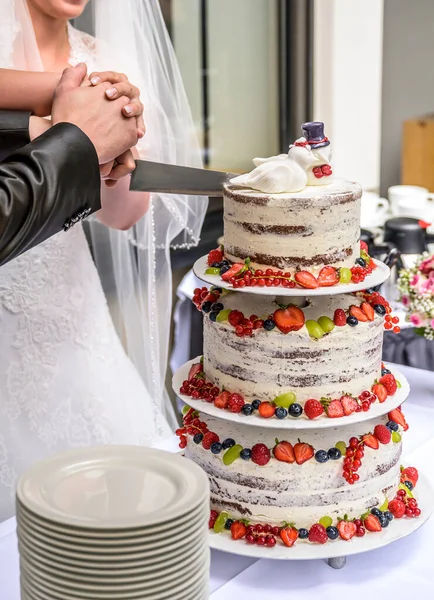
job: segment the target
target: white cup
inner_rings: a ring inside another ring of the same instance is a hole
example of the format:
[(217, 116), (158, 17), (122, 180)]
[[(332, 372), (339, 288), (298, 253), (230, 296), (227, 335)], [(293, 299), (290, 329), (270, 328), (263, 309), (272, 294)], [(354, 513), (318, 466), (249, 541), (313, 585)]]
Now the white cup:
[(392, 212), (395, 216), (403, 216), (410, 217), (430, 222), (434, 221), (434, 194), (431, 194), (428, 189), (419, 186), (401, 185), (389, 187), (388, 194), (389, 200), (391, 204)]
[(389, 203), (387, 199), (381, 198), (375, 192), (365, 192), (364, 190), (361, 200), (361, 224), (362, 228), (377, 227), (383, 225), (388, 216), (389, 207)]

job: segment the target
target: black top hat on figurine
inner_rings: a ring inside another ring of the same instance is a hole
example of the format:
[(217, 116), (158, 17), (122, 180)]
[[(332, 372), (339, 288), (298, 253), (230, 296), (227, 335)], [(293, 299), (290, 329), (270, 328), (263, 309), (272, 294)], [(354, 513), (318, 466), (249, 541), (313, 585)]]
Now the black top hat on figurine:
[(324, 122), (308, 122), (303, 124), (301, 128), (304, 136), (307, 142), (311, 147), (313, 149), (328, 146), (330, 143), (327, 137), (324, 136)]

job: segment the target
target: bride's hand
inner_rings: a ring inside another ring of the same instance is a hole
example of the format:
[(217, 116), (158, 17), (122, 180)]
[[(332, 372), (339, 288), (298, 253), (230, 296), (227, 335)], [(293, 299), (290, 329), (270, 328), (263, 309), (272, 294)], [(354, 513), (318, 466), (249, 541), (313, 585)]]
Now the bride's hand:
[(106, 96), (111, 100), (124, 96), (128, 97), (130, 102), (123, 107), (123, 114), (127, 117), (136, 117), (138, 136), (140, 139), (144, 135), (146, 130), (143, 118), (143, 113), (144, 107), (140, 100), (140, 90), (130, 82), (125, 74), (112, 71), (107, 71), (103, 72), (94, 72), (89, 75), (89, 80), (92, 85), (98, 85), (104, 82), (112, 84), (105, 92)]

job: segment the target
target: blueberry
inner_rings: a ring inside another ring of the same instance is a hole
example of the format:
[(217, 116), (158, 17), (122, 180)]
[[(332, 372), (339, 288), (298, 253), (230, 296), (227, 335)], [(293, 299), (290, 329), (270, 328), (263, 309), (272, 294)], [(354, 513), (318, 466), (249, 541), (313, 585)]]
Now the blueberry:
[(361, 258), (357, 258), (355, 262), (356, 262), (356, 264), (362, 267), (366, 267), (366, 262), (363, 258), (359, 257)]
[(298, 531), (298, 537), (301, 539), (307, 539), (309, 534), (308, 530), (304, 528), (300, 528)]
[(201, 308), (204, 313), (209, 313), (211, 309), (212, 303), (213, 302), (207, 301), (202, 304)]
[(263, 327), (265, 330), (270, 331), (274, 329), (275, 328), (275, 324), (273, 320), (271, 319), (266, 319), (265, 321), (264, 319)]
[(337, 460), (341, 458), (342, 454), (340, 450), (338, 448), (334, 447), (333, 447), (328, 450), (328, 457), (333, 460)]
[(382, 368), (381, 375), (383, 376), (389, 374), (391, 374), (391, 371), (385, 368)]
[(384, 514), (388, 520), (389, 522), (393, 520), (394, 516), (390, 511), (385, 511)]
[(215, 286), (212, 286), (210, 290), (211, 291), (213, 291), (221, 294), (223, 290), (221, 290), (223, 289)]
[(217, 318), (218, 312), (217, 312), (214, 311), (209, 313), (209, 317), (211, 321), (215, 322)]
[(297, 403), (292, 403), (289, 408), (288, 411), (290, 415), (291, 416), (296, 418), (300, 417), (303, 411), (303, 409), (301, 405)]
[(365, 290), (365, 293), (370, 295), (370, 294), (374, 293), (374, 289), (373, 288), (369, 288)]
[(332, 540), (334, 540), (338, 538), (339, 534), (339, 532), (337, 528), (333, 526), (329, 526), (326, 530), (328, 538)]
[(381, 513), (378, 517), (381, 527), (384, 528), (388, 526), (389, 525), (389, 521), (387, 517), (383, 514), (385, 513)]
[(395, 421), (391, 420), (386, 423), (386, 427), (390, 429), (392, 431), (398, 431), (399, 427), (397, 423)]
[(211, 446), (210, 449), (212, 453), (217, 455), (218, 454), (222, 451), (222, 444), (218, 442), (214, 442)]
[(235, 441), (233, 439), (229, 438), (227, 439), (225, 439), (222, 444), (223, 449), (225, 449), (225, 450), (234, 446), (235, 445)]
[(275, 416), (279, 419), (283, 419), (287, 417), (288, 412), (285, 408), (281, 407), (277, 407), (275, 411)]
[(241, 411), (243, 415), (248, 416), (252, 414), (254, 409), (253, 408), (252, 404), (246, 404), (242, 407)]
[(234, 520), (232, 519), (227, 519), (226, 523), (225, 523), (224, 527), (226, 530), (230, 530), (232, 525), (234, 522)]
[(375, 312), (380, 315), (383, 316), (386, 314), (386, 310), (384, 306), (380, 304), (375, 304), (374, 307)]
[(194, 443), (199, 444), (200, 444), (203, 438), (203, 434), (199, 433), (198, 433), (194, 435), (193, 439)]
[(382, 513), (377, 507), (373, 507), (370, 512), (374, 515), (378, 517), (379, 518)]
[(222, 303), (218, 302), (212, 304), (211, 309), (214, 312), (219, 312), (224, 309), (224, 307)]
[(213, 268), (219, 268), (221, 267), (221, 263), (219, 262), (215, 262), (210, 265)]
[(315, 459), (320, 463), (324, 463), (328, 461), (329, 460), (329, 456), (327, 451), (323, 450), (318, 450), (315, 454)]
[(220, 270), (220, 275), (223, 275), (225, 273), (231, 268), (229, 264), (225, 265), (223, 265)]
[(221, 261), (222, 266), (230, 266), (230, 262), (226, 259), (223, 259), (222, 263)]
[(251, 457), (251, 449), (247, 448), (244, 448), (240, 453), (240, 457), (244, 460), (249, 460)]
[(357, 325), (359, 321), (358, 320), (357, 318), (351, 315), (349, 316), (348, 316), (346, 320), (347, 324), (353, 327)]
[(259, 407), (261, 403), (262, 402), (258, 399), (255, 399), (251, 404), (254, 410), (257, 410)]
[(414, 487), (412, 482), (410, 481), (405, 481), (405, 486), (411, 491), (413, 490), (413, 486)]

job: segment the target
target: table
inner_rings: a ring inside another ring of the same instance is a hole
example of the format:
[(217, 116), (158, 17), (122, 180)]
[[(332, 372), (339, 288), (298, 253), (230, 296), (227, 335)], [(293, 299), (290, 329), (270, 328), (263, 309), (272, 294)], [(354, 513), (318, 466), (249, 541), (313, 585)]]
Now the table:
[[(339, 597), (355, 600), (365, 600), (374, 594), (377, 599), (388, 596), (409, 597), (417, 600), (431, 597), (434, 580), (431, 557), (434, 550), (434, 517), (424, 527), (409, 537), (398, 541), (385, 548), (368, 553), (349, 557), (345, 568), (340, 571), (333, 570), (323, 561), (287, 561), (258, 560), (212, 551), (210, 582), (211, 600), (287, 600), (302, 594), (303, 600), (335, 600)], [(434, 485), (434, 373), (399, 365), (400, 369), (408, 379), (412, 388), (411, 394), (405, 405), (405, 413), (411, 429), (404, 436), (404, 458), (406, 462), (420, 468)], [(19, 600), (19, 572), (14, 518), (0, 524), (0, 600)], [(172, 438), (167, 449), (175, 450), (175, 443)]]

